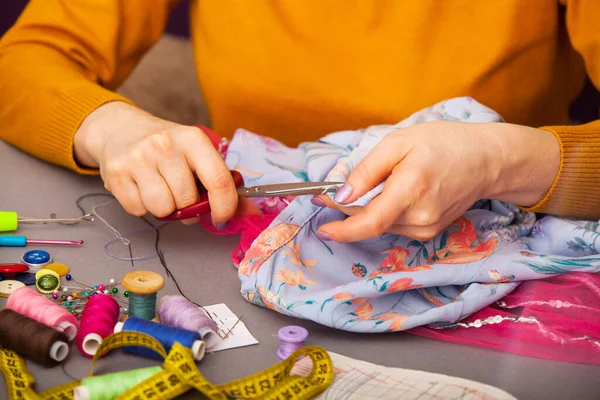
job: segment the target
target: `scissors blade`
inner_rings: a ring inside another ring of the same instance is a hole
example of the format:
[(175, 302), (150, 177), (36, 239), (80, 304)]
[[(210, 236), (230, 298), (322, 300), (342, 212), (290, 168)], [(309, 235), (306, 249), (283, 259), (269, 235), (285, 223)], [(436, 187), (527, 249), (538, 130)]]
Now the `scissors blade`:
[(276, 184), (247, 187), (238, 187), (237, 190), (238, 194), (247, 197), (274, 197), (291, 196), (308, 195), (323, 194), (336, 191), (338, 189), (345, 183), (341, 182), (301, 182), (299, 183)]

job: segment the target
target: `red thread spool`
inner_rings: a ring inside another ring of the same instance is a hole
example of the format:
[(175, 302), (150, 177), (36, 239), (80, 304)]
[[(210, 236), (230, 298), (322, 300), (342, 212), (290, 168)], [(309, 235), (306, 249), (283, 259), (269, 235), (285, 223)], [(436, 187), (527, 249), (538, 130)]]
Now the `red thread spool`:
[(84, 308), (80, 318), (80, 328), (76, 337), (76, 344), (81, 354), (90, 358), (94, 356), (103, 339), (113, 333), (114, 328), (118, 321), (120, 310), (119, 306), (116, 300), (110, 296), (102, 294), (97, 294), (89, 299)]

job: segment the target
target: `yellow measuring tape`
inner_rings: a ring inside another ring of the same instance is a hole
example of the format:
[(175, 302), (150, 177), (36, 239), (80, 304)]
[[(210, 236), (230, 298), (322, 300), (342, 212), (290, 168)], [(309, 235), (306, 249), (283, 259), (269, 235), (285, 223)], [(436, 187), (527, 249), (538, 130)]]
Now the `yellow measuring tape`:
[[(99, 347), (93, 360), (89, 376), (92, 376), (94, 363), (102, 355), (114, 349), (129, 346), (140, 346), (153, 350), (165, 359), (162, 371), (142, 382), (117, 398), (119, 400), (163, 400), (172, 399), (192, 389), (199, 391), (209, 400), (223, 400), (231, 398), (265, 400), (292, 400), (311, 399), (329, 387), (333, 381), (333, 365), (330, 357), (326, 351), (316, 346), (306, 346), (296, 351), (285, 360), (263, 371), (232, 382), (220, 385), (213, 385), (197, 369), (191, 350), (176, 342), (168, 354), (160, 343), (150, 336), (139, 332), (122, 331), (106, 338)], [(8, 391), (8, 400), (73, 400), (73, 389), (81, 384), (78, 380), (38, 393), (33, 390), (34, 379), (27, 369), (24, 360), (14, 352), (0, 347), (0, 368), (5, 377)], [(312, 370), (306, 378), (290, 374), (294, 365), (301, 357), (309, 357), (312, 361)]]

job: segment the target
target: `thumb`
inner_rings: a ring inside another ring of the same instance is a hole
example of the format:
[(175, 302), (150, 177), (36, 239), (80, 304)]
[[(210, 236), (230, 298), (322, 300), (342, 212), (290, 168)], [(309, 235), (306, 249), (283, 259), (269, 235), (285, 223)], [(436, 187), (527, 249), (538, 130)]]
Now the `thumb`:
[(380, 141), (351, 172), (346, 182), (336, 193), (333, 198), (336, 203), (343, 204), (351, 203), (365, 194), (382, 182), (388, 177), (399, 162), (401, 162), (408, 153), (408, 147), (402, 143), (400, 135), (396, 135), (390, 134)]

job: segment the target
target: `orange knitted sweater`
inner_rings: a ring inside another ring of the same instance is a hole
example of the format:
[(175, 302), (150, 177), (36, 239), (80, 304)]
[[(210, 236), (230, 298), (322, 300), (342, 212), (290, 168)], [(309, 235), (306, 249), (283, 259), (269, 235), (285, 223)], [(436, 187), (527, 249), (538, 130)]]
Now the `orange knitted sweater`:
[[(191, 0), (191, 23), (198, 75), (215, 131), (228, 136), (239, 126), (293, 145), (338, 130), (365, 127), (372, 124), (393, 123), (426, 106), (448, 98), (468, 95), (499, 112), (508, 122), (550, 129), (561, 142), (561, 171), (547, 197), (530, 210), (586, 218), (600, 218), (600, 123), (568, 127), (567, 107), (580, 92), (587, 72), (596, 86), (600, 88), (600, 3), (596, 0), (508, 0), (498, 1), (448, 0), (390, 1), (382, 0)], [(129, 75), (145, 52), (160, 38), (175, 0), (31, 0), (14, 27), (0, 40), (0, 136), (4, 140), (40, 158), (82, 173), (98, 173), (78, 166), (73, 155), (73, 136), (82, 120), (97, 107), (112, 100), (128, 101), (113, 92)]]

